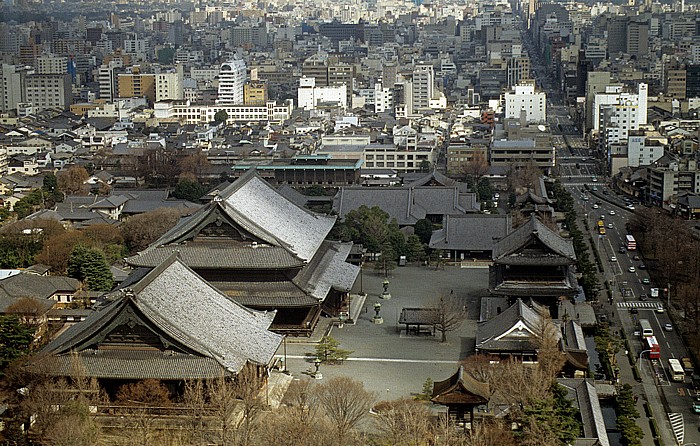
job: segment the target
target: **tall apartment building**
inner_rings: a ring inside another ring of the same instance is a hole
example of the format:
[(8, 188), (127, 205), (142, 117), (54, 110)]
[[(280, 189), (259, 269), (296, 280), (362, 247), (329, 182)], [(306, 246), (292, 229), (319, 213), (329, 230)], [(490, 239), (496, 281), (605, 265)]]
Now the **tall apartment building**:
[(18, 104), (26, 101), (26, 76), (32, 72), (28, 69), (9, 64), (2, 64), (0, 67), (0, 112), (6, 112), (10, 110), (16, 109)]
[(156, 73), (155, 76), (155, 101), (157, 102), (165, 100), (175, 100), (184, 99), (184, 75), (183, 66), (179, 64), (174, 70), (169, 70), (168, 72)]
[(234, 59), (222, 64), (220, 68), (219, 75), (218, 95), (217, 104), (243, 104), (244, 100), (243, 90), (247, 77), (246, 67), (245, 62), (241, 59)]
[(140, 66), (133, 66), (130, 73), (121, 73), (117, 74), (118, 92), (119, 98), (126, 98), (135, 97), (148, 99), (152, 103), (156, 101), (155, 75), (151, 73), (141, 73)]
[(415, 66), (413, 70), (412, 93), (413, 113), (417, 113), (419, 111), (428, 109), (430, 105), (430, 100), (433, 98), (435, 90), (435, 83), (434, 68), (432, 64), (424, 63), (420, 63)]
[(686, 69), (682, 67), (678, 69), (667, 70), (666, 89), (666, 95), (673, 98), (682, 99), (686, 99)]
[(588, 72), (586, 84), (586, 88), (585, 129), (590, 130), (595, 126), (594, 119), (595, 114), (594, 109), (594, 102), (596, 94), (604, 92), (611, 82), (611, 76), (609, 72), (605, 71), (606, 72)]
[(514, 87), (513, 90), (505, 94), (505, 119), (519, 119), (522, 113), (525, 112), (525, 118), (527, 123), (537, 123), (546, 121), (546, 92), (536, 92), (534, 82), (524, 82)]
[(41, 74), (67, 74), (68, 58), (64, 56), (50, 55), (40, 55), (35, 62), (36, 73)]
[(26, 76), (26, 102), (31, 103), (35, 111), (39, 111), (53, 107), (66, 108), (72, 103), (72, 91), (70, 74), (31, 74)]
[(97, 80), (99, 87), (99, 98), (111, 101), (118, 97), (119, 97), (117, 79), (118, 71), (122, 69), (123, 64), (121, 59), (117, 58), (106, 64), (101, 65), (97, 70)]
[(700, 65), (692, 64), (694, 65), (686, 65), (686, 91), (685, 98), (700, 98)]

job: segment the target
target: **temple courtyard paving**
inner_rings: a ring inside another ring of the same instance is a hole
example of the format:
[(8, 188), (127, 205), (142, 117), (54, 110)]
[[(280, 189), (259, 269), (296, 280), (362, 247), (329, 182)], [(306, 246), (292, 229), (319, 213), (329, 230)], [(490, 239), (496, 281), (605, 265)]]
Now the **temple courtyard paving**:
[[(362, 291), (368, 295), (355, 324), (345, 324), (342, 328), (323, 318), (311, 339), (290, 338), (278, 351), (278, 356), (284, 357), (286, 348), (287, 368), (294, 379), (311, 379), (315, 366), (308, 357), (314, 352), (315, 342), (330, 329), (330, 335), (340, 342), (340, 348), (353, 351), (346, 362), (336, 365), (320, 365), (321, 383), (335, 376), (347, 376), (362, 382), (366, 389), (376, 392), (379, 400), (392, 400), (422, 392), (423, 383), (429, 378), (435, 381), (443, 380), (456, 372), (459, 361), (474, 351), (476, 324), (478, 318), (480, 297), (488, 295), (488, 267), (462, 268), (458, 266), (448, 266), (438, 269), (418, 265), (395, 268), (388, 277), (391, 299), (381, 299), (384, 276), (366, 268), (358, 279), (352, 292), (356, 294)], [(467, 320), (456, 330), (448, 333), (446, 343), (440, 343), (440, 335), (406, 335), (403, 325), (397, 323), (402, 308), (430, 306), (433, 299), (442, 295), (453, 295), (460, 300), (468, 314)], [(375, 302), (381, 303), (381, 315), (385, 323), (378, 325), (373, 323)]]

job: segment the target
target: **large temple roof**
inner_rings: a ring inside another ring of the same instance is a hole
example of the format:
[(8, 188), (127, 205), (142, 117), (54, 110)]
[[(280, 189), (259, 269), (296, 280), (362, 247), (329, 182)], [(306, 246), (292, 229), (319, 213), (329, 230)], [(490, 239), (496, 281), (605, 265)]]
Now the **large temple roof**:
[[(219, 374), (235, 374), (248, 362), (265, 365), (271, 361), (283, 337), (268, 330), (276, 313), (251, 310), (233, 301), (202, 279), (175, 256), (171, 257), (129, 288), (123, 288), (108, 294), (104, 300), (95, 307), (86, 320), (71, 327), (44, 348), (39, 356), (45, 358), (40, 368), (47, 374), (62, 374), (71, 362), (70, 354), (73, 350), (79, 353), (88, 376), (130, 378), (164, 378), (176, 375), (178, 379), (202, 377), (214, 371)], [(120, 329), (130, 333), (136, 325), (140, 327), (158, 340), (147, 348), (121, 343), (117, 349), (113, 345), (103, 348), (106, 338)]]
[[(549, 265), (572, 264), (577, 260), (571, 240), (565, 239), (541, 222), (533, 215), (527, 222), (494, 244), (492, 259), (496, 262), (514, 264), (542, 264)], [(526, 249), (531, 245), (538, 245), (536, 250)]]

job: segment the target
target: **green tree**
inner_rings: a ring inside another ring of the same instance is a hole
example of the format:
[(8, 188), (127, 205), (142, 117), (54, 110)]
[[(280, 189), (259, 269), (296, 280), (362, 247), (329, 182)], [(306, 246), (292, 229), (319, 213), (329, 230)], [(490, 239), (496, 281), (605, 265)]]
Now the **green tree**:
[(494, 192), (492, 187), (488, 178), (481, 178), (478, 182), (476, 188), (477, 193), (481, 201), (491, 201)]
[(188, 200), (195, 202), (199, 200), (207, 191), (205, 187), (196, 181), (185, 179), (183, 179), (178, 182), (172, 194), (175, 198)]
[(345, 360), (353, 351), (341, 349), (340, 346), (340, 342), (330, 336), (323, 336), (315, 348), (315, 352), (316, 358), (320, 359), (322, 364), (323, 363), (335, 362)]
[(221, 110), (217, 112), (216, 112), (214, 116), (214, 120), (218, 123), (226, 123), (228, 119), (228, 114), (225, 110)]
[(43, 191), (40, 189), (35, 189), (28, 194), (22, 198), (14, 205), (13, 209), (16, 214), (18, 219), (23, 219), (37, 210), (43, 202)]
[(68, 266), (68, 272), (69, 276), (80, 280), (86, 282), (88, 289), (96, 291), (107, 291), (111, 289), (113, 285), (113, 277), (104, 254), (101, 250), (92, 248), (82, 245), (78, 245), (72, 250)]
[(0, 317), (0, 375), (4, 375), (4, 371), (11, 362), (29, 352), (32, 341), (33, 343), (35, 330), (31, 327), (22, 323), (18, 316), (10, 315)]
[(52, 193), (58, 189), (58, 185), (57, 178), (55, 174), (49, 173), (51, 174), (46, 174), (43, 179), (43, 184), (42, 188), (43, 188), (45, 192)]
[(422, 219), (417, 221), (414, 227), (414, 232), (420, 239), (423, 244), (429, 244), (433, 231), (433, 225), (428, 219)]
[(426, 254), (424, 245), (421, 241), (417, 235), (413, 234), (408, 237), (406, 244), (408, 253), (407, 257), (409, 261), (419, 261), (423, 259)]
[(166, 47), (158, 50), (157, 56), (159, 64), (165, 65), (169, 65), (173, 63), (175, 52), (175, 48), (170, 47)]

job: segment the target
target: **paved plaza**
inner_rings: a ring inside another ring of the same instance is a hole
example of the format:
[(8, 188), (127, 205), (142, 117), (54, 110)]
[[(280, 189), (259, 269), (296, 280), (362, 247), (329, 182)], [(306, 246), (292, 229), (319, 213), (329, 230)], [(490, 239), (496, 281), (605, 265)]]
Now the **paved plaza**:
[[(391, 299), (381, 299), (383, 276), (366, 267), (353, 289), (353, 293), (367, 292), (367, 298), (356, 324), (346, 324), (341, 328), (333, 325), (330, 335), (341, 343), (340, 348), (354, 351), (348, 360), (339, 365), (321, 365), (323, 380), (337, 376), (348, 376), (363, 382), (366, 388), (377, 393), (379, 399), (390, 400), (420, 393), (427, 378), (437, 381), (446, 378), (455, 372), (459, 360), (473, 352), (480, 297), (487, 295), (488, 268), (461, 268), (457, 266), (449, 266), (439, 269), (423, 266), (397, 267), (388, 277)], [(468, 314), (468, 319), (457, 330), (447, 333), (447, 343), (440, 343), (440, 335), (414, 335), (406, 336), (397, 322), (402, 308), (430, 306), (430, 301), (442, 294), (448, 296), (452, 294), (462, 302)], [(288, 369), (295, 379), (310, 379), (309, 372), (314, 369), (313, 364), (306, 359), (305, 355), (314, 351), (313, 341), (319, 339), (323, 333), (315, 333), (311, 340), (290, 338), (286, 343)], [(377, 325), (372, 322), (375, 301), (382, 304), (380, 315), (385, 319), (383, 324)], [(318, 331), (325, 331), (331, 321), (327, 319), (320, 322)], [(280, 348), (277, 355), (284, 356), (284, 348)]]

